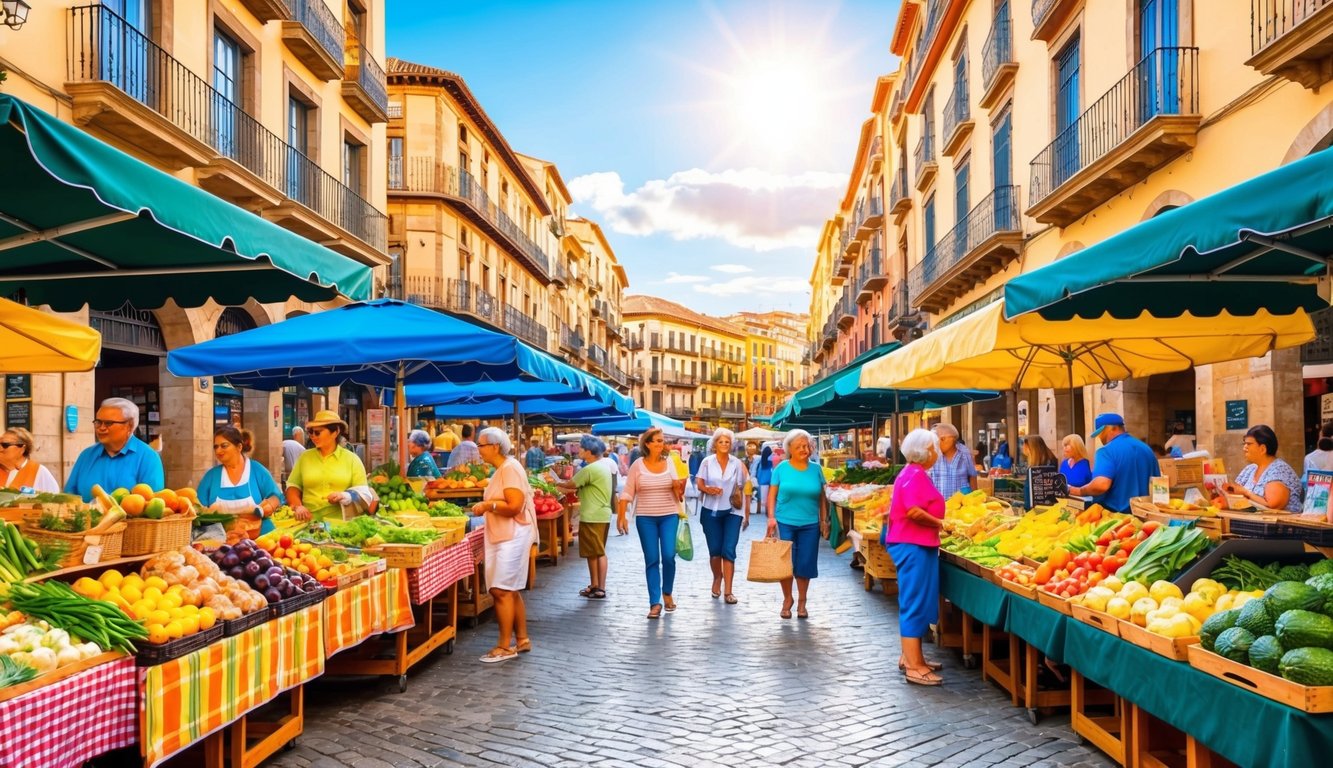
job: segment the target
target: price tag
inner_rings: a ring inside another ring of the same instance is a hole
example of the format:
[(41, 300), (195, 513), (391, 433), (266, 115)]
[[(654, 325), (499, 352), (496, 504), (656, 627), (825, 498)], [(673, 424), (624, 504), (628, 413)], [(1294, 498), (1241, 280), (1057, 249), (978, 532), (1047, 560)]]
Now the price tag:
[(87, 546), (83, 559), (83, 564), (88, 565), (92, 565), (98, 563), (102, 557), (103, 547), (99, 544)]
[(1150, 477), (1150, 491), (1152, 503), (1158, 505), (1167, 505), (1170, 501), (1169, 483), (1167, 477)]

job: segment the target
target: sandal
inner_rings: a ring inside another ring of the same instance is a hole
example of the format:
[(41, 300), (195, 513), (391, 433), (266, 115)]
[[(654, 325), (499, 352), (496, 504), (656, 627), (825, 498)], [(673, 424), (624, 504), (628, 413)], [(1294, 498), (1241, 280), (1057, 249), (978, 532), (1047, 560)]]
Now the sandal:
[(607, 595), (604, 589), (598, 588), (594, 588), (589, 596), (590, 598), (595, 599), (605, 599)]
[(517, 657), (517, 652), (509, 648), (497, 646), (478, 659), (483, 663), (496, 663), (509, 660)]
[(793, 602), (788, 600), (789, 601), (784, 601), (783, 607), (780, 613), (780, 617), (784, 619), (790, 619), (792, 615), (791, 607), (792, 609)]
[(578, 594), (582, 597), (586, 598), (591, 596), (593, 589), (592, 585), (589, 585), (584, 588), (580, 590)]
[(663, 601), (666, 612), (674, 612), (677, 606), (671, 595), (663, 595)]
[(529, 653), (532, 649), (532, 644), (530, 638), (518, 639), (516, 646), (511, 649), (518, 653)]
[(906, 673), (906, 679), (908, 683), (925, 686), (942, 686), (943, 680), (928, 669), (924, 674), (915, 670), (908, 670)]
[(661, 615), (663, 606), (660, 604), (654, 604), (651, 608), (646, 618), (653, 620), (659, 619)]
[[(943, 666), (941, 663), (926, 661), (925, 666), (933, 672), (941, 670)], [(907, 668), (904, 660), (900, 657), (898, 664), (899, 670), (905, 672)]]
[(738, 602), (737, 598), (732, 594), (728, 593), (725, 597), (726, 604), (733, 605), (737, 604)]

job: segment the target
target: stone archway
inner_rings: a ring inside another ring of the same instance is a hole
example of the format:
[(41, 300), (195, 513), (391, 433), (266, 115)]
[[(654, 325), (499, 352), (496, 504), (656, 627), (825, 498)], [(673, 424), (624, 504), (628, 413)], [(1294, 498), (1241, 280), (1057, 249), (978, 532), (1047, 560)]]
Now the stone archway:
[(1329, 147), (1333, 145), (1333, 104), (1329, 104), (1306, 123), (1294, 138), (1282, 160), (1283, 165), (1287, 164)]
[(1193, 197), (1181, 191), (1172, 189), (1161, 192), (1145, 209), (1140, 221), (1146, 221), (1170, 210), (1181, 207), (1193, 201)]

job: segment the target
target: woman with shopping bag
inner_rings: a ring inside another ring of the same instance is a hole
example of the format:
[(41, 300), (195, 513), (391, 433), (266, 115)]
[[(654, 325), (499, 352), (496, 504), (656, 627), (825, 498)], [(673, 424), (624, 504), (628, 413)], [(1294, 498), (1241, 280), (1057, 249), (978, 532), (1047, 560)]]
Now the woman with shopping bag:
[(927, 472), (940, 456), (939, 441), (935, 432), (916, 428), (902, 440), (901, 451), (908, 463), (894, 481), (894, 491), (884, 527), (884, 541), (895, 566), (898, 585), (899, 618), (902, 653), (898, 664), (910, 684), (938, 686), (943, 681), (936, 673), (942, 666), (925, 659), (921, 641), (931, 625), (938, 622), (939, 590), (939, 572), (938, 561), (939, 533), (945, 513), (945, 501)]
[(829, 521), (828, 503), (824, 493), (825, 478), (821, 467), (810, 460), (813, 448), (811, 435), (804, 430), (796, 429), (788, 433), (783, 445), (787, 459), (774, 469), (766, 503), (769, 517), (767, 531), (770, 539), (776, 532), (782, 540), (791, 542), (792, 577), (780, 581), (784, 598), (780, 616), (784, 619), (791, 619), (793, 602), (793, 579), (796, 586), (796, 616), (800, 619), (808, 619), (807, 596), (810, 579), (817, 577), (818, 544), (821, 538), (827, 538)]
[(731, 606), (739, 602), (732, 593), (737, 544), (740, 532), (748, 526), (750, 499), (743, 493), (748, 474), (743, 461), (730, 454), (735, 433), (725, 428), (718, 428), (708, 442), (708, 455), (701, 463), (697, 472), (696, 483), (702, 498), (700, 517), (708, 548), (713, 579), (711, 593), (714, 600), (725, 595), (725, 602)]
[(676, 472), (669, 458), (662, 429), (654, 427), (643, 433), (639, 440), (640, 457), (631, 465), (617, 509), (617, 528), (622, 534), (628, 532), (627, 509), (631, 502), (635, 508), (635, 526), (643, 550), (650, 608), (647, 619), (659, 619), (663, 609), (670, 613), (677, 607), (672, 594), (674, 583), (677, 534), (681, 521), (679, 517), (687, 475)]

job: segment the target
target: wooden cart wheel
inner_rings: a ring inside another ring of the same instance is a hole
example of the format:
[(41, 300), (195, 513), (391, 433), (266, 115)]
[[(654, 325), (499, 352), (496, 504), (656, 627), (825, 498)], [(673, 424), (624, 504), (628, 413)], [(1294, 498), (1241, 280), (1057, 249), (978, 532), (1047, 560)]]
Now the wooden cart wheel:
[(450, 639), (444, 646), (444, 653), (447, 655), (452, 655), (454, 650), (454, 640)]
[(295, 749), (297, 746), (297, 739), (293, 738), (286, 743), (285, 750), (289, 751)]
[(864, 583), (865, 591), (869, 592), (873, 590), (874, 582), (874, 578), (868, 573), (864, 573)]
[(1039, 709), (1033, 708), (1028, 708), (1027, 713), (1029, 721), (1034, 725), (1038, 724), (1040, 717)]
[(404, 674), (399, 676), (398, 681), (398, 690), (400, 694), (406, 692), (407, 688), (407, 678), (406, 674)]

